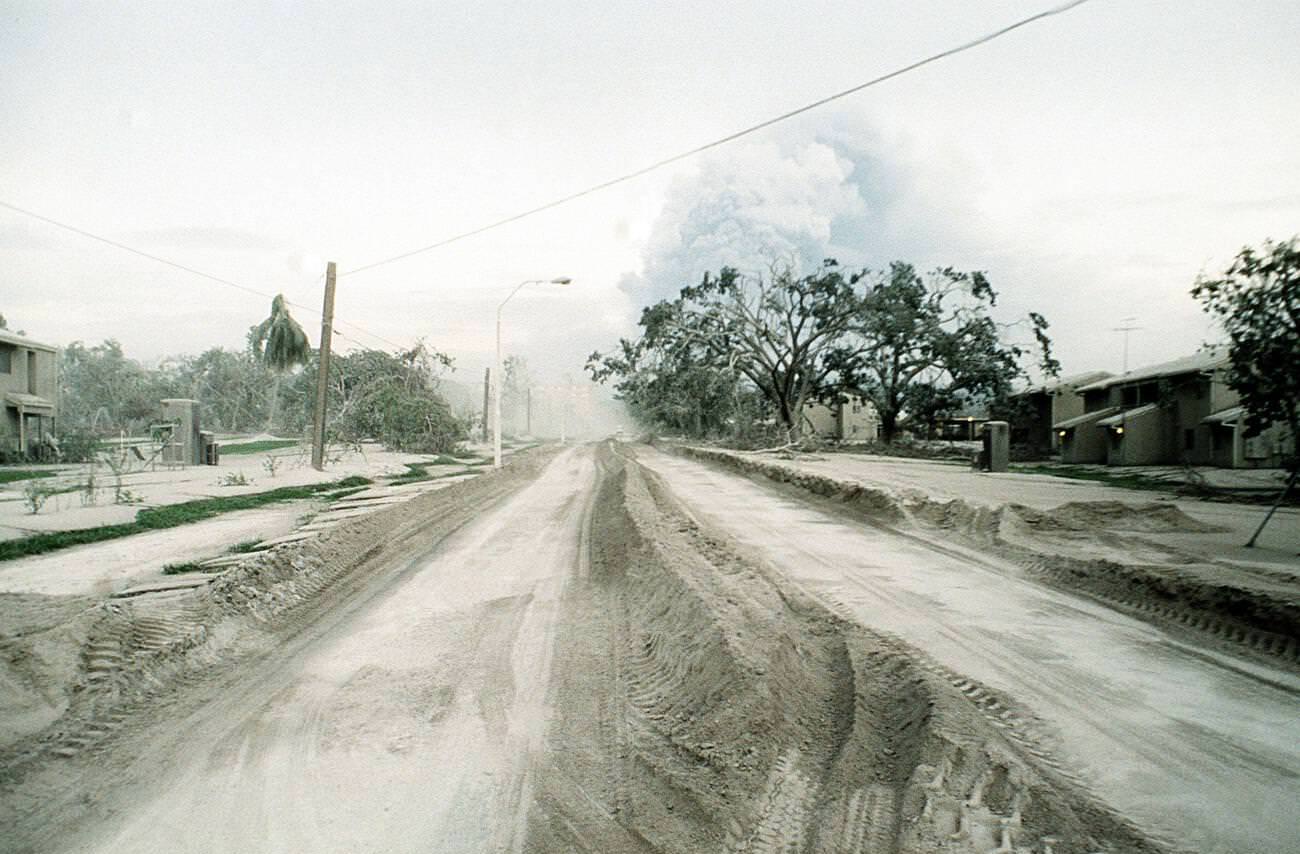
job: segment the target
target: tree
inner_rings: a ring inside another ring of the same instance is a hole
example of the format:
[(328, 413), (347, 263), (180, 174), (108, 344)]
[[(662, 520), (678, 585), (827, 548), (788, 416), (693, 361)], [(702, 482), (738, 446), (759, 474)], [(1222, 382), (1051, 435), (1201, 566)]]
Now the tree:
[[(1277, 421), (1287, 425), (1294, 445), (1287, 466), (1292, 474), (1278, 500), (1279, 504), (1295, 484), (1300, 466), (1300, 399), (1300, 256), (1299, 237), (1278, 243), (1266, 240), (1261, 250), (1244, 247), (1220, 278), (1199, 277), (1191, 292), (1207, 312), (1217, 317), (1229, 339), (1227, 384), (1238, 394), (1247, 414), (1247, 434), (1257, 434)], [(1248, 545), (1254, 544), (1258, 529)], [(1272, 515), (1271, 510), (1259, 530)]]
[[(895, 261), (888, 270), (874, 273), (864, 296), (857, 303), (858, 311), (849, 333), (826, 360), (835, 373), (838, 398), (850, 393), (871, 400), (879, 413), (884, 441), (894, 440), (900, 416), (905, 413), (924, 424), (971, 401), (998, 401), (1007, 398), (1016, 379), (1026, 374), (1021, 363), (1027, 351), (1022, 345), (1002, 341), (1002, 329), (989, 313), (996, 304), (996, 294), (984, 273), (941, 268), (924, 277), (910, 264)], [(1052, 356), (1045, 318), (1033, 312), (1027, 317), (1040, 350), (1040, 366), (1044, 373), (1055, 376), (1060, 366)]]
[(761, 408), (755, 394), (746, 388), (744, 378), (731, 366), (720, 367), (697, 361), (695, 353), (699, 348), (682, 341), (677, 347), (647, 346), (644, 337), (635, 342), (621, 338), (618, 351), (605, 355), (593, 352), (586, 367), (597, 383), (617, 376), (615, 387), (618, 398), (628, 406), (633, 418), (645, 426), (698, 438), (736, 433), (738, 428), (756, 418)]
[[(766, 275), (745, 275), (732, 268), (723, 268), (716, 276), (706, 273), (699, 285), (684, 287), (677, 298), (644, 309), (640, 323), (644, 331), (638, 341), (621, 343), (622, 353), (607, 357), (595, 352), (587, 366), (597, 380), (615, 374), (628, 378), (650, 361), (654, 376), (640, 378), (641, 385), (664, 387), (663, 375), (689, 381), (693, 392), (717, 396), (743, 394), (742, 381), (758, 391), (770, 405), (791, 442), (801, 435), (804, 406), (822, 394), (830, 370), (824, 357), (844, 334), (856, 313), (853, 286), (859, 275), (843, 275), (834, 259), (827, 259), (814, 274), (799, 276), (790, 262), (773, 263)], [(723, 376), (721, 384), (704, 375)], [(708, 418), (702, 412), (696, 420), (701, 423)]]
[(311, 353), (308, 337), (300, 325), (291, 317), (283, 293), (273, 299), (270, 316), (260, 324), (251, 329), (249, 335), (250, 350), (271, 370), (273, 378), (269, 399), (267, 429), (271, 429), (275, 422), (281, 377), (296, 367), (306, 363)]
[(178, 383), (186, 396), (200, 401), (202, 409), (202, 423), (214, 429), (236, 432), (260, 429), (268, 422), (268, 402), (267, 387), (275, 382), (275, 376), (264, 362), (250, 350), (230, 351), (220, 348), (212, 348), (196, 356), (181, 356), (172, 360)]
[(525, 358), (515, 355), (508, 355), (503, 362), (503, 378), (502, 394), (506, 415), (503, 416), (503, 423), (511, 424), (511, 433), (522, 433), (525, 420), (520, 418), (520, 410), (528, 406), (528, 396), (531, 380)]
[[(353, 444), (376, 439), (388, 449), (419, 453), (447, 453), (467, 437), (467, 421), (456, 417), (439, 391), (439, 373), (453, 364), (451, 358), (418, 342), (411, 349), (392, 354), (376, 350), (365, 350), (331, 356), (328, 384), (327, 411), (331, 439)], [(295, 375), (286, 390), (286, 423), (303, 430), (311, 421), (315, 397), (315, 371), (318, 355), (312, 354), (306, 370)]]
[(106, 429), (134, 432), (141, 430), (158, 414), (159, 401), (164, 398), (185, 396), (175, 373), (166, 365), (150, 370), (126, 356), (119, 342), (109, 339), (98, 345), (87, 347), (80, 341), (74, 341), (63, 349), (58, 377), (60, 389), (60, 422), (68, 426), (102, 431)]

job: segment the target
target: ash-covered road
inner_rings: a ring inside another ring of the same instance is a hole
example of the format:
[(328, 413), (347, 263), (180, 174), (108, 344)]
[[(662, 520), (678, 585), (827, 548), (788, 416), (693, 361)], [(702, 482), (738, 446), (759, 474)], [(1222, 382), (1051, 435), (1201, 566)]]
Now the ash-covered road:
[(77, 850), (123, 854), (143, 852), (470, 852), (519, 850), (529, 798), (530, 764), (541, 749), (546, 719), (549, 663), (558, 599), (578, 562), (582, 522), (594, 482), (591, 454), (569, 451), (552, 463), (542, 476), (456, 534), (376, 603), (292, 660), (276, 663), (280, 672), (254, 691), (216, 700), (193, 726), (182, 756), (169, 757), (150, 793), (77, 840)]
[(863, 624), (896, 634), (958, 673), (967, 674), (1020, 700), (1057, 732), (1060, 756), (1083, 773), (1096, 792), (1149, 833), (1190, 850), (1219, 853), (1300, 850), (1300, 822), (1294, 808), (1300, 801), (1300, 681), (1291, 674), (1241, 662), (1176, 641), (1158, 629), (1090, 601), (1025, 580), (1014, 566), (965, 550), (843, 520), (732, 473), (653, 450), (640, 449), (637, 459), (659, 475), (704, 525), (725, 532), (800, 585), (848, 611)]
[[(292, 546), (174, 604), (206, 629), (162, 652), (151, 669), (130, 661), (89, 687), (56, 730), (100, 733), (71, 755), (37, 745), (0, 764), (4, 852), (630, 852), (921, 854), (1159, 852), (1150, 836), (1204, 852), (1294, 849), (1297, 767), (1294, 680), (1187, 647), (1101, 606), (1041, 587), (974, 553), (839, 519), (734, 475), (638, 446), (609, 444), (526, 456), (506, 469), (362, 519), (317, 546)], [(159, 620), (170, 600), (115, 613), (87, 642), (110, 630), (128, 637)]]

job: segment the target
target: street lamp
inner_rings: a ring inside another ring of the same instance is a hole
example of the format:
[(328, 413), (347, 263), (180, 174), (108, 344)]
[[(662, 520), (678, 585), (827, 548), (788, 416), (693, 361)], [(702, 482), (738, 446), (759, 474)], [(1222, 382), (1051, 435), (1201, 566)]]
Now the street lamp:
[(567, 277), (558, 277), (548, 280), (537, 279), (524, 281), (518, 284), (498, 307), (496, 315), (496, 368), (493, 376), (494, 398), (494, 467), (499, 469), (502, 464), (501, 412), (501, 379), (502, 367), (501, 322), (503, 308), (516, 293), (526, 285), (538, 283), (547, 283), (567, 286), (572, 280)]

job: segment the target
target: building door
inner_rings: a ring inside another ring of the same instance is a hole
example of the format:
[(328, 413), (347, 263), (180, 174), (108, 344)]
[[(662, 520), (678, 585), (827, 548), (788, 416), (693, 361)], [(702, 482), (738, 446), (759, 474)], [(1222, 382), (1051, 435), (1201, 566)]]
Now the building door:
[(36, 375), (37, 365), (37, 359), (35, 351), (28, 351), (27, 356), (27, 377), (28, 393), (32, 395), (37, 395), (37, 379)]

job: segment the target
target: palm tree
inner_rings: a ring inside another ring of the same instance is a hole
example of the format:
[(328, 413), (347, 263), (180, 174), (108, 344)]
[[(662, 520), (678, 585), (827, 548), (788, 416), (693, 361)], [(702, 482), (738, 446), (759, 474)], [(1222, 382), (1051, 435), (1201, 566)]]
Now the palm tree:
[(296, 366), (306, 364), (311, 352), (309, 340), (301, 326), (291, 317), (283, 293), (273, 299), (270, 317), (250, 330), (249, 342), (254, 354), (271, 371), (273, 378), (268, 409), (267, 431), (270, 432), (276, 418), (280, 383), (282, 376)]

